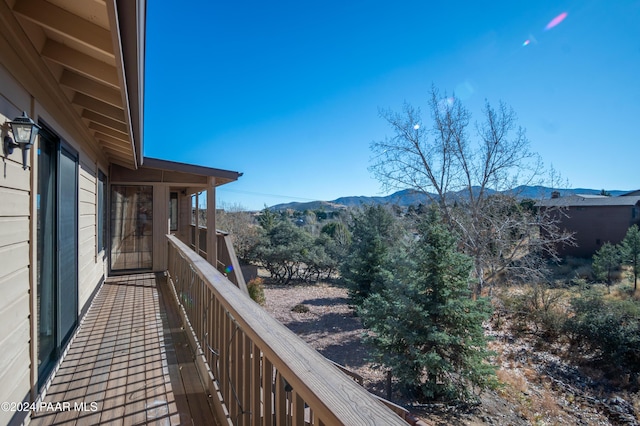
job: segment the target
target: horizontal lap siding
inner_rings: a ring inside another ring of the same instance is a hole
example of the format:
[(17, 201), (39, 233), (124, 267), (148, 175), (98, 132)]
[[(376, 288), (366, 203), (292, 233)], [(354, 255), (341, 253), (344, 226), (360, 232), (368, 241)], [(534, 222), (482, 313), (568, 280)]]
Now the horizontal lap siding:
[(95, 289), (101, 278), (104, 270), (104, 265), (102, 261), (102, 257), (96, 258), (96, 246), (97, 242), (96, 233), (96, 191), (97, 173), (94, 164), (90, 164), (81, 159), (79, 174), (79, 237), (78, 241), (79, 247), (79, 309), (82, 309)]
[[(3, 171), (0, 176), (0, 359), (0, 401), (19, 402), (28, 394), (30, 387), (30, 312), (29, 281), (30, 195), (30, 169), (23, 170), (22, 165), (21, 151), (17, 148), (13, 154), (3, 160)], [(0, 410), (0, 424), (7, 424), (14, 413)], [(8, 118), (3, 111), (0, 115), (0, 122), (4, 123)], [(6, 105), (7, 99), (0, 97), (0, 103)], [(5, 82), (0, 77), (0, 84)]]

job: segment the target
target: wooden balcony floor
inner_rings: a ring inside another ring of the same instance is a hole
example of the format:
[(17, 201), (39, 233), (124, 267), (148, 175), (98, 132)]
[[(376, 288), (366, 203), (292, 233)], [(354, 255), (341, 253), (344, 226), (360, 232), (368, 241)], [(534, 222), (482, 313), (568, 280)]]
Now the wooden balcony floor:
[[(199, 378), (185, 332), (181, 327), (177, 309), (164, 277), (151, 274), (140, 274), (109, 278), (98, 293), (47, 392), (43, 402), (53, 404), (33, 414), (31, 425), (193, 425), (216, 424), (207, 393)], [(86, 410), (75, 410), (85, 403)]]

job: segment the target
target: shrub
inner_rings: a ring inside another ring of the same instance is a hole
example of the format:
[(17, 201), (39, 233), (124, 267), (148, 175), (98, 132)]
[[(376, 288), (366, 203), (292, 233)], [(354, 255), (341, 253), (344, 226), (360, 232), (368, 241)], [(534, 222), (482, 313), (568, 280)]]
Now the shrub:
[(306, 305), (302, 304), (298, 304), (291, 308), (292, 313), (293, 312), (300, 313), (309, 313), (310, 311), (309, 307)]
[(249, 281), (247, 284), (248, 293), (252, 300), (261, 305), (264, 305), (266, 302), (263, 279), (258, 277)]
[(548, 337), (557, 337), (563, 330), (566, 317), (562, 304), (564, 296), (563, 290), (551, 289), (542, 284), (537, 284), (532, 286), (520, 294), (506, 298), (505, 305), (511, 310), (515, 320), (514, 324), (519, 330), (523, 331), (528, 328), (528, 325), (532, 325), (534, 329), (534, 333)]
[(582, 297), (574, 298), (571, 303), (575, 315), (567, 319), (565, 326), (567, 333), (572, 337), (574, 345), (581, 349), (586, 349), (594, 355), (596, 360), (615, 369), (632, 373), (636, 375), (640, 373), (640, 304), (633, 300), (608, 300), (596, 293), (590, 293)]

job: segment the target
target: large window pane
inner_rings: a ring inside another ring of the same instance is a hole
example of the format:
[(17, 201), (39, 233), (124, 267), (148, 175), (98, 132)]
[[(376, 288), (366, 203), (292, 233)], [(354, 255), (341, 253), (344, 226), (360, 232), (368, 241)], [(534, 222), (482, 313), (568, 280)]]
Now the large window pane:
[(111, 269), (115, 271), (122, 270), (152, 269), (153, 232), (153, 186), (139, 186), (113, 185), (111, 193)]

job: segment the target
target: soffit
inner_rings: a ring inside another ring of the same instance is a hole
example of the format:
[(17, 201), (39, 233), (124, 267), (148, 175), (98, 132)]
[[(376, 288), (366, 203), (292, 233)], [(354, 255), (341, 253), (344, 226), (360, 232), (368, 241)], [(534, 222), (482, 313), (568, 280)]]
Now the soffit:
[(231, 182), (236, 181), (243, 173), (219, 169), (146, 157), (144, 159), (144, 165), (135, 170), (130, 170), (116, 165), (112, 166), (110, 178), (112, 182), (146, 182), (169, 183), (188, 185), (194, 186), (199, 184), (206, 187), (209, 177), (215, 178), (215, 187)]
[[(41, 61), (57, 82), (59, 91), (71, 105), (88, 132), (109, 160), (133, 168), (138, 166), (138, 152), (141, 148), (141, 140), (137, 140), (133, 129), (129, 95), (123, 57), (123, 43), (137, 43), (139, 40), (125, 40), (118, 21), (118, 13), (115, 0), (18, 0), (13, 2), (9, 0), (8, 4), (22, 29), (40, 56)], [(136, 105), (141, 104), (143, 100), (136, 100)]]

